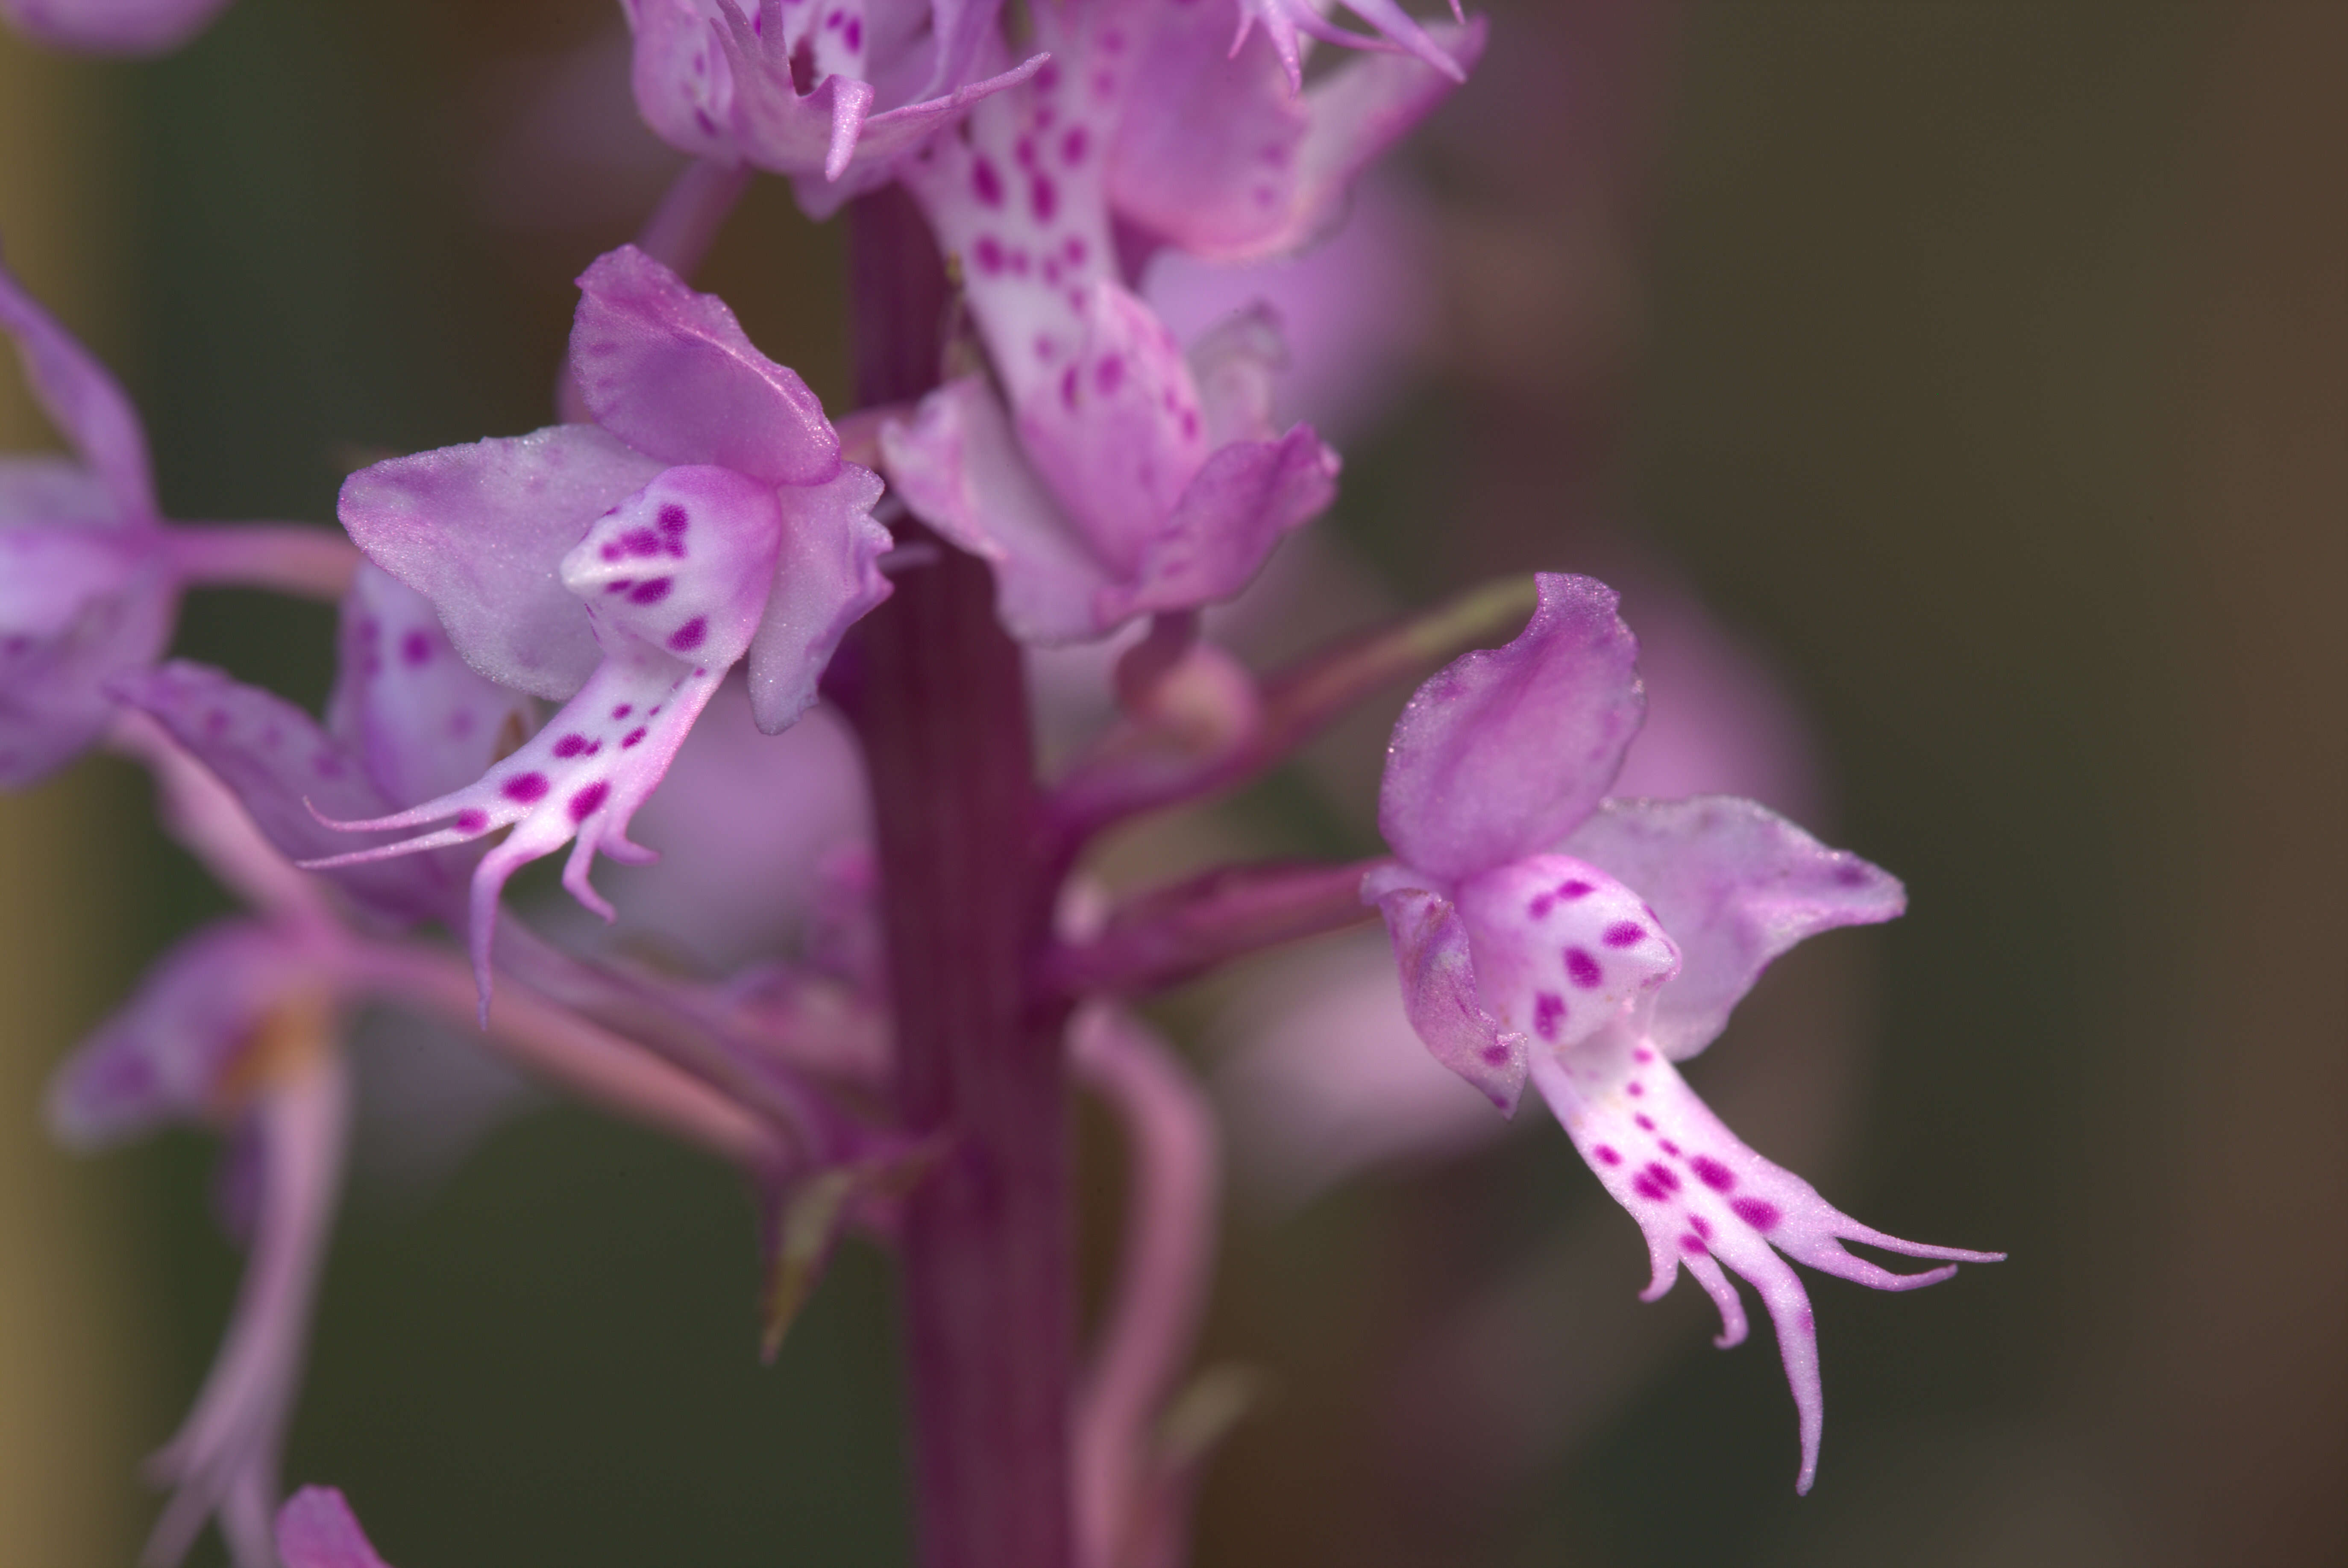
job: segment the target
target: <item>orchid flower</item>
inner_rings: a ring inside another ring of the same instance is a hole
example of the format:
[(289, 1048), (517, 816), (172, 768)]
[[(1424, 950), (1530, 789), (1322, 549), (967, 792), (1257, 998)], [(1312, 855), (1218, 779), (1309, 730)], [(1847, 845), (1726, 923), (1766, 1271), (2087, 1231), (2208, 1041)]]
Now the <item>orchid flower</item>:
[(226, 5), (229, 0), (0, 0), (0, 15), (33, 38), (55, 46), (94, 53), (139, 55), (161, 53), (180, 46), (207, 26)]
[(74, 457), (0, 456), (0, 788), (27, 786), (73, 758), (98, 738), (114, 709), (105, 689), (111, 678), (150, 664), (169, 643), (181, 587), (198, 582), (255, 582), (312, 593), (347, 577), (346, 546), (318, 530), (269, 524), (174, 529), (160, 520), (141, 422), (118, 382), (0, 266), (0, 325), (15, 341), (34, 397), (74, 449)]
[(1001, 0), (623, 0), (634, 41), (633, 82), (639, 112), (656, 133), (681, 150), (729, 168), (744, 163), (794, 177), (802, 203), (813, 217), (828, 217), (846, 201), (887, 181), (894, 160), (983, 98), (1028, 77), (1044, 63), (1040, 55), (1007, 71), (995, 21)]
[(458, 653), (494, 682), (566, 704), (539, 733), (470, 784), (400, 811), (332, 823), (347, 831), (448, 826), (403, 841), (305, 862), (323, 870), (473, 841), (512, 827), (473, 873), (469, 937), (484, 1006), (490, 988), (490, 951), (500, 890), (515, 868), (575, 840), (563, 883), (582, 904), (609, 919), (613, 912), (586, 881), (596, 851), (627, 861), (651, 858), (626, 830), (731, 665), (747, 657), (753, 712), (769, 734), (790, 725), (815, 699), (817, 680), (846, 628), (889, 593), (876, 562), (890, 537), (869, 515), (881, 488), (875, 474), (839, 459), (838, 436), (799, 377), (757, 352), (721, 300), (694, 292), (651, 257), (626, 246), (600, 259), (582, 277), (571, 366), (597, 420), (378, 463), (346, 482), (340, 510), (352, 536), (381, 567), (432, 602)]
[(1735, 1138), (1688, 1088), (1673, 1065), (1709, 1045), (1769, 961), (1810, 934), (1896, 917), (1905, 899), (1897, 881), (1851, 854), (1828, 849), (1763, 806), (1723, 796), (1669, 802), (1602, 799), (1643, 715), (1635, 643), (1616, 615), (1614, 593), (1590, 579), (1544, 574), (1532, 623), (1506, 648), (1467, 655), (1421, 686), (1395, 726), (1381, 799), (1380, 825), (1399, 862), (1368, 876), (1363, 892), (1385, 916), (1412, 1023), (1435, 1057), (1511, 1114), (1529, 1077), (1605, 1187), (1645, 1232), (1653, 1272), (1643, 1299), (1660, 1297), (1684, 1264), (1721, 1310), (1724, 1348), (1746, 1337), (1746, 1315), (1724, 1264), (1758, 1288), (1774, 1322), (1799, 1415), (1801, 1492), (1814, 1479), (1824, 1409), (1813, 1322), (1804, 1285), (1780, 1254), (1880, 1289), (1915, 1289), (1950, 1277), (1953, 1265), (1901, 1276), (1847, 1252), (1848, 1240), (1952, 1264), (2003, 1256), (1910, 1243), (1857, 1222)]
[(304, 922), (233, 920), (210, 926), (184, 942), (154, 968), (127, 1005), (99, 1027), (58, 1072), (48, 1093), (48, 1121), (60, 1140), (83, 1150), (119, 1141), (170, 1121), (224, 1120), (240, 1130), (258, 1161), (258, 1195), (252, 1223), (252, 1254), (230, 1326), (210, 1375), (180, 1431), (150, 1461), (150, 1473), (174, 1491), (142, 1558), (152, 1568), (178, 1563), (209, 1518), (216, 1516), (238, 1568), (273, 1568), (268, 1525), (276, 1497), (278, 1456), (296, 1391), (339, 1182), (348, 1121), (348, 1077), (333, 1037), (337, 953), (328, 931)]
[[(1300, 98), (1290, 90), (1268, 41), (1230, 49), (1206, 8), (1150, 0), (1038, 8), (1038, 37), (1055, 58), (1030, 80), (976, 107), (957, 135), (935, 139), (903, 164), (902, 177), (953, 257), (994, 375), (954, 379), (881, 434), (885, 465), (912, 511), (951, 541), (994, 565), (1003, 622), (1021, 640), (1048, 645), (1097, 638), (1138, 614), (1187, 609), (1237, 593), (1283, 533), (1313, 517), (1332, 500), (1338, 460), (1306, 424), (1279, 433), (1271, 422), (1271, 382), (1282, 353), (1269, 313), (1242, 316), (1181, 354), (1170, 332), (1117, 275), (1119, 241), (1138, 234), (1201, 254), (1234, 259), (1285, 253), (1313, 239), (1335, 219), (1353, 174), (1449, 89), (1452, 79), (1407, 57), (1375, 56), (1351, 64)], [(1471, 58), (1480, 30), (1461, 36)]]
[(275, 1545), (284, 1568), (391, 1568), (374, 1550), (343, 1493), (338, 1489), (314, 1486), (302, 1489), (287, 1501), (276, 1518)]

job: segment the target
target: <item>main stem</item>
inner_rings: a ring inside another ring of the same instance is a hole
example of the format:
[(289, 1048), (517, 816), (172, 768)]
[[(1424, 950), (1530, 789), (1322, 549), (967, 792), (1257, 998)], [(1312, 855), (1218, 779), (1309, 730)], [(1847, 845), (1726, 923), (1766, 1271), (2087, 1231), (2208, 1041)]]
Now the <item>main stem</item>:
[[(1020, 652), (995, 623), (992, 573), (978, 559), (944, 548), (940, 561), (901, 574), (893, 598), (859, 625), (840, 686), (865, 747), (876, 810), (896, 1040), (899, 1109), (911, 1130), (943, 1134), (947, 1153), (909, 1200), (902, 1236), (903, 1299), (921, 1556), (924, 1568), (1067, 1568), (1072, 1557), (1067, 1429), (1075, 1316), (1062, 1009), (1039, 996), (1030, 978), (1049, 933), (1050, 872), (1038, 861), (1029, 718)], [(892, 190), (854, 203), (849, 227), (857, 395), (865, 407), (916, 397), (936, 383), (950, 293), (931, 236), (908, 199)]]

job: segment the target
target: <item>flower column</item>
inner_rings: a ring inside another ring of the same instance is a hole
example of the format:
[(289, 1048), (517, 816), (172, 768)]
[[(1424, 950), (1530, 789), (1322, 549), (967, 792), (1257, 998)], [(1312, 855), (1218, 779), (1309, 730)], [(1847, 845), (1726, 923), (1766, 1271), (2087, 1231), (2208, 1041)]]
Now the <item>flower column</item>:
[[(906, 1337), (922, 1560), (927, 1568), (1065, 1568), (1070, 1560), (1066, 1426), (1074, 1311), (1062, 1008), (1030, 983), (1048, 927), (1054, 873), (1035, 854), (1032, 750), (1019, 650), (997, 625), (991, 571), (976, 558), (945, 548), (937, 562), (904, 572), (891, 601), (856, 629), (839, 684), (868, 750), (883, 880), (901, 1113), (910, 1130), (944, 1134), (944, 1154), (907, 1203), (902, 1246)], [(933, 243), (908, 199), (891, 189), (850, 208), (851, 283), (858, 400), (868, 407), (915, 398), (936, 383), (948, 293)], [(927, 539), (916, 524), (898, 537)]]

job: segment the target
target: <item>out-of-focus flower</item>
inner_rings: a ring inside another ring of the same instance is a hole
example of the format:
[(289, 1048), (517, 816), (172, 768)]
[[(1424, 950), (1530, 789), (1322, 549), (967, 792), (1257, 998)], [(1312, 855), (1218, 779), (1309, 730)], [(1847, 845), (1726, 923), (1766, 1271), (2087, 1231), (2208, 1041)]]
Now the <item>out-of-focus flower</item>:
[(571, 365), (596, 421), (379, 463), (346, 482), (341, 512), (355, 539), (380, 566), (432, 601), (457, 649), (474, 668), (504, 686), (567, 703), (551, 723), (475, 782), (403, 811), (335, 824), (350, 830), (411, 829), (453, 818), (449, 826), (417, 838), (313, 862), (342, 866), (471, 841), (512, 826), (474, 872), (469, 934), (485, 1005), (498, 895), (514, 869), (576, 839), (563, 883), (589, 909), (613, 913), (586, 880), (595, 852), (644, 860), (626, 830), (733, 664), (747, 657), (751, 704), (762, 729), (781, 730), (814, 702), (817, 680), (846, 628), (889, 593), (876, 563), (890, 537), (870, 514), (880, 489), (877, 475), (839, 459), (838, 436), (801, 379), (756, 351), (721, 301), (689, 290), (667, 268), (629, 246), (602, 258), (583, 275)]
[[(1004, 623), (1022, 640), (1050, 645), (1098, 637), (1137, 614), (1186, 609), (1236, 594), (1282, 535), (1322, 511), (1333, 496), (1337, 460), (1308, 425), (1275, 431), (1270, 385), (1282, 354), (1268, 312), (1237, 316), (1182, 355), (1172, 334), (1119, 277), (1120, 255), (1162, 245), (1234, 261), (1287, 253), (1320, 236), (1336, 221), (1354, 175), (1450, 88), (1453, 78), (1410, 57), (1373, 54), (1349, 63), (1301, 96), (1291, 88), (1268, 37), (1244, 39), (1235, 52), (1211, 7), (1151, 0), (1039, 8), (1036, 36), (1054, 58), (1028, 82), (977, 106), (958, 135), (935, 139), (903, 164), (902, 174), (958, 271), (994, 377), (963, 377), (929, 396), (912, 420), (886, 426), (881, 443), (890, 473), (916, 515), (995, 566)], [(1473, 59), (1481, 28), (1457, 32), (1460, 57)]]
[(893, 160), (948, 125), (973, 104), (1028, 77), (1043, 62), (1040, 56), (1008, 70), (995, 22), (1000, 0), (623, 0), (635, 41), (633, 80), (639, 112), (658, 134), (683, 151), (728, 166), (745, 163), (792, 177), (810, 215), (826, 217), (846, 200), (887, 181)]
[(231, 1161), (252, 1160), (251, 1257), (222, 1346), (187, 1419), (149, 1468), (173, 1492), (142, 1559), (152, 1568), (179, 1562), (208, 1519), (216, 1518), (239, 1568), (273, 1568), (269, 1523), (276, 1501), (278, 1458), (304, 1357), (317, 1281), (340, 1183), (349, 1116), (347, 1074), (335, 1042), (336, 946), (326, 929), (305, 922), (229, 920), (190, 937), (155, 966), (130, 1000), (67, 1060), (50, 1087), (47, 1119), (61, 1140), (85, 1150), (115, 1142), (171, 1121), (223, 1122), (245, 1142)]
[(1745, 1311), (1723, 1264), (1757, 1286), (1771, 1314), (1801, 1419), (1801, 1491), (1813, 1480), (1823, 1412), (1813, 1321), (1804, 1286), (1778, 1251), (1849, 1280), (1893, 1290), (1944, 1280), (1952, 1267), (1899, 1276), (1847, 1252), (1846, 1240), (1950, 1262), (1994, 1261), (1996, 1255), (1911, 1243), (1856, 1222), (1735, 1139), (1691, 1092), (1671, 1065), (1707, 1046), (1770, 960), (1810, 934), (1897, 916), (1904, 901), (1897, 881), (1852, 855), (1828, 850), (1762, 806), (1725, 797), (1670, 802), (1602, 799), (1643, 713), (1634, 642), (1615, 614), (1614, 593), (1589, 579), (1544, 575), (1533, 622), (1506, 648), (1466, 655), (1422, 686), (1395, 727), (1379, 820), (1401, 863), (1371, 874), (1363, 891), (1385, 914), (1413, 1025), (1438, 1059), (1511, 1111), (1529, 1076), (1601, 1181), (1646, 1232), (1653, 1269), (1648, 1300), (1668, 1288), (1684, 1262), (1721, 1309), (1724, 1346), (1745, 1337)]
[(391, 1568), (374, 1550), (342, 1492), (338, 1489), (314, 1486), (302, 1489), (288, 1500), (278, 1514), (275, 1530), (276, 1548), (285, 1568)]
[(177, 47), (206, 26), (226, 5), (229, 0), (0, 0), (0, 15), (27, 35), (46, 44), (64, 48), (106, 54), (156, 54)]

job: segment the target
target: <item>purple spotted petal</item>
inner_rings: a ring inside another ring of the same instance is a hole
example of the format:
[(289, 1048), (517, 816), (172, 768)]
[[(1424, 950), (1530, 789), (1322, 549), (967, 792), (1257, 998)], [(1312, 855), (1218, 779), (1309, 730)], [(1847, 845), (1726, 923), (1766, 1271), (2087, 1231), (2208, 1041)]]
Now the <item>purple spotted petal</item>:
[(1807, 937), (1835, 927), (1889, 921), (1905, 909), (1904, 891), (1896, 878), (1852, 854), (1826, 848), (1794, 824), (1754, 802), (1723, 796), (1675, 801), (1609, 800), (1565, 841), (1566, 848), (1635, 888), (1683, 952), (1684, 966), (1658, 994), (1649, 1032), (1653, 1043), (1674, 1060), (1693, 1056), (1719, 1035), (1733, 1008), (1773, 959)]
[(1567, 856), (1545, 853), (1468, 878), (1457, 891), (1457, 910), (1468, 934), (1479, 996), (1504, 1029), (1527, 1034), (1554, 1050), (1570, 1049), (1656, 995), (1680, 969), (1681, 954), (1634, 892), (1596, 867)]
[[(1413, 56), (1375, 52), (1344, 63), (1299, 97), (1293, 92), (1268, 39), (1245, 46), (1232, 58), (1208, 6), (1161, 8), (1153, 39), (1152, 71), (1139, 79), (1119, 121), (1110, 169), (1109, 198), (1118, 215), (1192, 256), (1229, 263), (1292, 254), (1322, 237), (1343, 218), (1354, 180), (1448, 95), (1461, 80)], [(1435, 57), (1470, 67), (1481, 54), (1486, 32), (1480, 18), (1468, 26), (1437, 29), (1445, 47)]]
[(827, 485), (785, 490), (778, 496), (783, 511), (782, 538), (773, 584), (747, 657), (749, 690), (758, 726), (771, 736), (788, 727), (816, 701), (819, 678), (849, 626), (885, 601), (892, 589), (876, 562), (893, 542), (888, 531), (870, 515), (884, 489), (878, 474), (854, 464), (843, 464), (839, 475)]
[[(0, 266), (0, 327), (14, 338), (34, 396), (113, 499), (120, 518), (152, 519), (156, 514), (147, 443), (136, 411), (114, 377), (36, 302), (5, 266)], [(92, 8), (58, 5), (56, 12), (89, 14)]]
[(778, 485), (820, 484), (837, 476), (839, 439), (816, 397), (795, 372), (772, 361), (753, 346), (723, 300), (690, 290), (668, 267), (631, 245), (599, 257), (578, 280), (582, 293), (571, 343), (571, 367), (599, 425), (639, 451), (670, 465), (716, 465)]
[(168, 644), (178, 602), (177, 584), (164, 558), (162, 531), (149, 526), (108, 527), (70, 525), (0, 527), (0, 787), (17, 788), (35, 782), (94, 743), (112, 711), (108, 682), (151, 663)]
[(913, 420), (883, 426), (881, 449), (890, 482), (914, 514), (957, 546), (991, 562), (996, 579), (998, 615), (1006, 630), (1020, 641), (1050, 647), (1100, 636), (1099, 602), (1113, 586), (1112, 575), (1029, 465), (998, 399), (983, 377), (968, 377), (944, 386), (922, 399)]
[(1526, 630), (1504, 648), (1467, 654), (1422, 686), (1395, 726), (1381, 797), (1380, 830), (1403, 861), (1425, 873), (1447, 878), (1466, 876), (1552, 848), (1595, 807), (1613, 778), (1643, 713), (1643, 696), (1635, 672), (1636, 643), (1616, 614), (1616, 593), (1589, 577), (1541, 574), (1537, 609)]
[(26, 34), (53, 46), (105, 54), (153, 54), (174, 48), (204, 28), (225, 5), (228, 0), (0, 0), (0, 15)]
[(342, 489), (339, 515), (353, 538), (378, 566), (432, 602), (455, 647), (477, 670), (501, 686), (558, 700), (572, 695), (593, 669), (599, 655), (586, 620), (559, 578), (558, 564), (599, 517), (649, 482), (664, 466), (593, 426), (551, 427), (524, 437), (485, 440), (378, 463), (352, 476)]
[(313, 1485), (301, 1490), (286, 1501), (276, 1519), (276, 1546), (285, 1568), (391, 1568), (375, 1551), (340, 1490)]
[(59, 1068), (47, 1090), (46, 1117), (54, 1136), (70, 1147), (87, 1150), (123, 1141), (171, 1121), (201, 1119), (218, 1106), (226, 1077), (266, 1014), (293, 990), (320, 984), (322, 958), (307, 943), (280, 928), (241, 918), (216, 923), (184, 939), (151, 966), (124, 1006), (103, 1022)]
[(369, 563), (361, 565), (341, 609), (337, 678), (327, 707), (327, 730), (355, 757), (387, 804), (397, 807), (441, 794), (479, 776), (498, 755), (513, 748), (536, 726), (530, 701), (485, 679), (456, 655), (429, 601)]
[(1691, 1091), (1667, 1060), (1628, 1027), (1612, 1029), (1562, 1056), (1538, 1052), (1531, 1069), (1534, 1082), (1610, 1194), (1637, 1220), (1648, 1242), (1653, 1275), (1643, 1299), (1654, 1300), (1669, 1288), (1684, 1262), (1722, 1311), (1722, 1347), (1741, 1342), (1746, 1328), (1743, 1305), (1723, 1272), (1723, 1264), (1758, 1288), (1772, 1317), (1799, 1416), (1801, 1459), (1797, 1491), (1807, 1493), (1815, 1475), (1824, 1412), (1814, 1320), (1802, 1281), (1778, 1253), (1839, 1277), (1879, 1289), (1906, 1290), (1939, 1283), (1955, 1274), (1953, 1266), (1900, 1275), (1848, 1252), (1842, 1243), (1854, 1241), (1907, 1255), (1952, 1263), (1997, 1261), (2003, 1255), (1912, 1243), (1861, 1224), (1832, 1207), (1808, 1183), (1766, 1161), (1735, 1138)]
[(1487, 1009), (1479, 996), (1468, 929), (1451, 903), (1429, 889), (1407, 885), (1406, 876), (1373, 877), (1365, 883), (1364, 898), (1377, 904), (1385, 917), (1399, 972), (1405, 1009), (1412, 1026), (1435, 1058), (1485, 1094), (1505, 1115), (1513, 1116), (1526, 1081), (1529, 1047), (1525, 1034), (1507, 1029)]
[(775, 575), (783, 525), (774, 490), (729, 469), (687, 466), (668, 470), (596, 523), (561, 564), (565, 589), (582, 602), (605, 658), (569, 703), (534, 738), (474, 783), (402, 811), (364, 820), (335, 820), (330, 825), (347, 831), (410, 830), (446, 820), (448, 826), (399, 842), (303, 862), (313, 870), (352, 867), (479, 841), (504, 827), (513, 830), (484, 855), (473, 876), (468, 932), (485, 1014), (497, 910), (505, 882), (521, 866), (572, 841), (563, 884), (583, 905), (609, 919), (614, 912), (587, 881), (596, 853), (639, 863), (654, 854), (627, 837), (630, 819), (658, 783), (729, 665), (748, 651)]
[[(320, 824), (313, 811), (360, 820), (380, 815), (393, 806), (352, 753), (299, 708), (267, 692), (238, 683), (221, 670), (177, 660), (154, 670), (133, 672), (112, 683), (116, 698), (151, 716), (234, 793), (263, 835), (287, 858), (298, 861), (347, 850), (348, 840)], [(331, 873), (361, 906), (400, 923), (450, 917), (466, 867), (461, 857), (429, 857), (414, 861), (352, 866)]]

